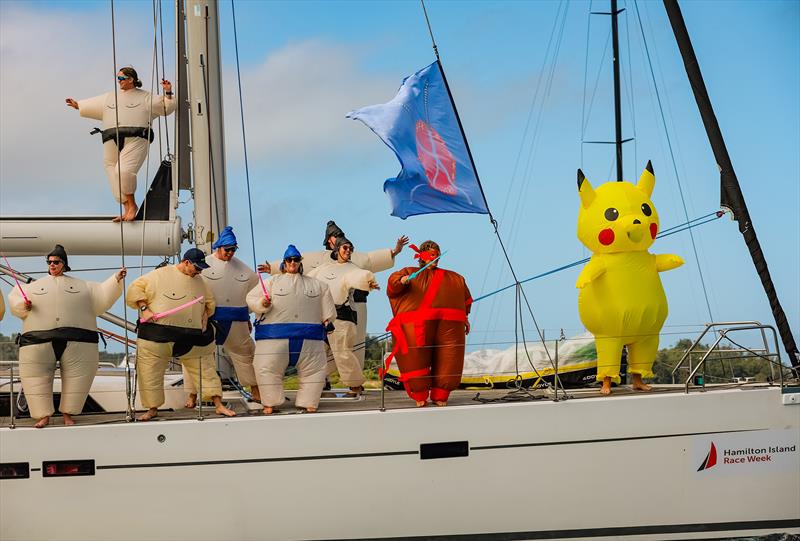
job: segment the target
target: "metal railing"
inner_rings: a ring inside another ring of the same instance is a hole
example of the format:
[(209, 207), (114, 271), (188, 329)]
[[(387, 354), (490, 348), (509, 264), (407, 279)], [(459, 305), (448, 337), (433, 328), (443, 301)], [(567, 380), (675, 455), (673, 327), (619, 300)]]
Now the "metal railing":
[[(784, 388), (783, 371), (785, 367), (782, 364), (777, 333), (774, 327), (770, 325), (765, 325), (757, 321), (742, 321), (738, 322), (716, 322), (708, 323), (698, 337), (686, 351), (671, 372), (672, 382), (676, 384), (676, 376), (680, 369), (687, 369), (688, 375), (684, 383), (685, 393), (689, 393), (690, 387), (700, 371), (699, 386), (705, 391), (706, 375), (706, 365), (713, 353), (723, 354), (727, 357), (716, 357), (712, 360), (720, 361), (744, 358), (741, 354), (748, 354), (756, 358), (762, 359), (768, 363), (771, 381), (775, 381), (775, 368), (778, 367), (778, 377), (781, 389)], [(726, 339), (735, 344), (730, 338), (730, 334), (747, 331), (759, 331), (763, 345), (761, 349), (742, 347), (721, 349), (720, 344)], [(717, 337), (712, 345), (706, 349), (700, 342), (713, 330)], [(774, 346), (774, 353), (770, 349), (770, 341), (767, 336), (767, 330), (771, 333)], [(693, 355), (701, 355), (699, 362), (693, 364)], [(733, 371), (729, 361), (728, 365), (733, 378)]]

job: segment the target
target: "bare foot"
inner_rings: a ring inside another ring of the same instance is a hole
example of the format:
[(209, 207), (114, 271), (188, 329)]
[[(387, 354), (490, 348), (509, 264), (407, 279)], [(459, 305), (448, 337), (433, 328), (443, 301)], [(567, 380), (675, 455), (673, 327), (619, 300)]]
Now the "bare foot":
[(40, 419), (34, 426), (36, 428), (43, 428), (49, 424), (50, 418), (49, 416)]
[(114, 223), (118, 223), (122, 221), (123, 220), (124, 214), (113, 218), (112, 221)]
[(232, 417), (236, 416), (236, 413), (222, 404), (217, 404), (215, 410), (216, 414), (228, 417)]
[(423, 400), (424, 401), (416, 401), (416, 406), (419, 407), (424, 407), (427, 405), (427, 401)]
[(75, 425), (75, 422), (70, 414), (66, 413), (62, 413), (64, 421), (64, 425), (67, 426), (71, 426)]
[(196, 407), (197, 403), (197, 395), (193, 393), (190, 393), (184, 405), (185, 408), (189, 409), (193, 409)]
[(138, 417), (137, 420), (140, 421), (144, 422), (149, 421), (154, 418), (158, 416), (158, 412), (157, 408), (149, 408), (148, 411)]
[(434, 401), (434, 404), (439, 407), (442, 407), (447, 406), (447, 401)]
[(611, 394), (611, 378), (609, 377), (605, 377), (603, 381), (601, 390), (601, 394), (606, 396)]
[(642, 381), (642, 376), (639, 374), (633, 374), (631, 387), (634, 391), (649, 392), (653, 389), (650, 385), (646, 384)]
[(268, 406), (265, 406), (262, 411), (263, 414), (266, 415), (271, 415), (273, 412), (273, 408)]
[(126, 211), (122, 217), (123, 222), (124, 221), (133, 221), (135, 217), (138, 210), (138, 208), (135, 204), (131, 204), (133, 205)]

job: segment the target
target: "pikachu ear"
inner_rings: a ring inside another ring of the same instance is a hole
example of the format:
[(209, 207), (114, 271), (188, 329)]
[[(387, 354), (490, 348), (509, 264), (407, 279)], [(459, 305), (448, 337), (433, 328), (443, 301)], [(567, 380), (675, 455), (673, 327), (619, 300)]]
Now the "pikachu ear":
[(583, 207), (585, 208), (589, 208), (596, 197), (596, 193), (588, 180), (580, 169), (577, 170), (577, 182), (580, 199)]
[(649, 162), (648, 160), (645, 170), (643, 171), (637, 184), (637, 187), (645, 193), (649, 200), (651, 198), (655, 183), (655, 178), (653, 168), (650, 160)]

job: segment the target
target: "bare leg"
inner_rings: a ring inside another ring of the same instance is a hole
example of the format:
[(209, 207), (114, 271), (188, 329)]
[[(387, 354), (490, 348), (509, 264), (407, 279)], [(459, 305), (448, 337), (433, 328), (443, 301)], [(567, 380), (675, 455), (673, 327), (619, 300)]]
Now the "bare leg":
[(134, 194), (125, 194), (125, 198), (124, 205), (125, 211), (122, 217), (122, 221), (132, 221), (135, 217), (139, 207), (135, 204)]
[(137, 419), (139, 421), (145, 422), (157, 417), (158, 413), (158, 409), (154, 407), (149, 409), (144, 414), (140, 415)]
[(261, 402), (261, 398), (260, 391), (258, 385), (252, 385), (251, 388), (251, 393), (252, 399), (256, 402)]
[(607, 376), (603, 380), (601, 391), (600, 391), (602, 395), (606, 395), (606, 396), (611, 394), (611, 385), (612, 381), (611, 377)]
[(651, 386), (643, 382), (641, 374), (634, 373), (632, 376), (632, 384), (631, 386), (634, 391), (648, 392), (652, 390)]
[(66, 413), (62, 413), (64, 421), (64, 425), (67, 426), (71, 426), (75, 425), (75, 422), (70, 414)]
[(35, 425), (34, 424), (35, 428), (43, 428), (49, 424), (50, 418), (49, 416), (41, 418)]
[(213, 396), (212, 399), (215, 406), (215, 411), (218, 415), (222, 415), (228, 417), (233, 417), (237, 414), (232, 410), (228, 408), (223, 404), (220, 396)]
[(195, 393), (190, 393), (184, 405), (185, 408), (189, 409), (193, 409), (196, 407), (197, 403), (197, 394)]

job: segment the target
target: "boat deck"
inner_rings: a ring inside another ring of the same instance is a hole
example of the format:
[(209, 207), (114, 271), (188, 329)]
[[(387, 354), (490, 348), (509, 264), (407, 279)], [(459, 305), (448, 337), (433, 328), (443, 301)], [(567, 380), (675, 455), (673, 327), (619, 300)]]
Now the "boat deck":
[[(360, 398), (349, 398), (344, 396), (346, 389), (323, 392), (318, 412), (312, 415), (324, 415), (328, 413), (381, 410), (382, 404), (386, 410), (415, 409), (415, 403), (402, 391), (386, 390), (382, 401), (380, 389), (368, 389)], [(485, 390), (457, 390), (452, 393), (447, 407), (467, 407), (479, 404), (498, 404), (525, 401), (552, 401), (555, 394), (550, 390), (518, 391), (507, 389), (489, 389)], [(168, 422), (172, 420), (186, 420), (202, 418), (209, 420), (225, 418), (215, 414), (213, 406), (209, 404), (195, 409), (160, 410), (158, 417), (150, 422)], [(262, 416), (261, 405), (248, 401), (235, 392), (226, 392), (224, 398), (226, 404), (240, 416)], [(125, 412), (106, 413), (86, 413), (73, 417), (77, 425), (126, 423)], [(600, 397), (598, 387), (567, 389), (566, 394), (570, 400)], [(293, 404), (295, 391), (287, 391), (287, 402), (271, 416), (280, 416), (302, 414)], [(653, 391), (647, 394), (684, 393), (684, 385), (653, 385)], [(608, 399), (645, 394), (632, 391), (629, 387), (617, 387)], [(750, 383), (708, 386), (707, 391), (719, 388), (761, 387), (765, 384)], [(15, 418), (15, 427), (32, 427), (36, 420), (27, 417)], [(50, 426), (63, 426), (63, 419), (57, 412), (51, 419)], [(0, 415), (0, 427), (11, 427), (11, 417)], [(559, 400), (563, 400), (564, 391), (559, 391)], [(430, 404), (426, 407), (437, 407)]]

